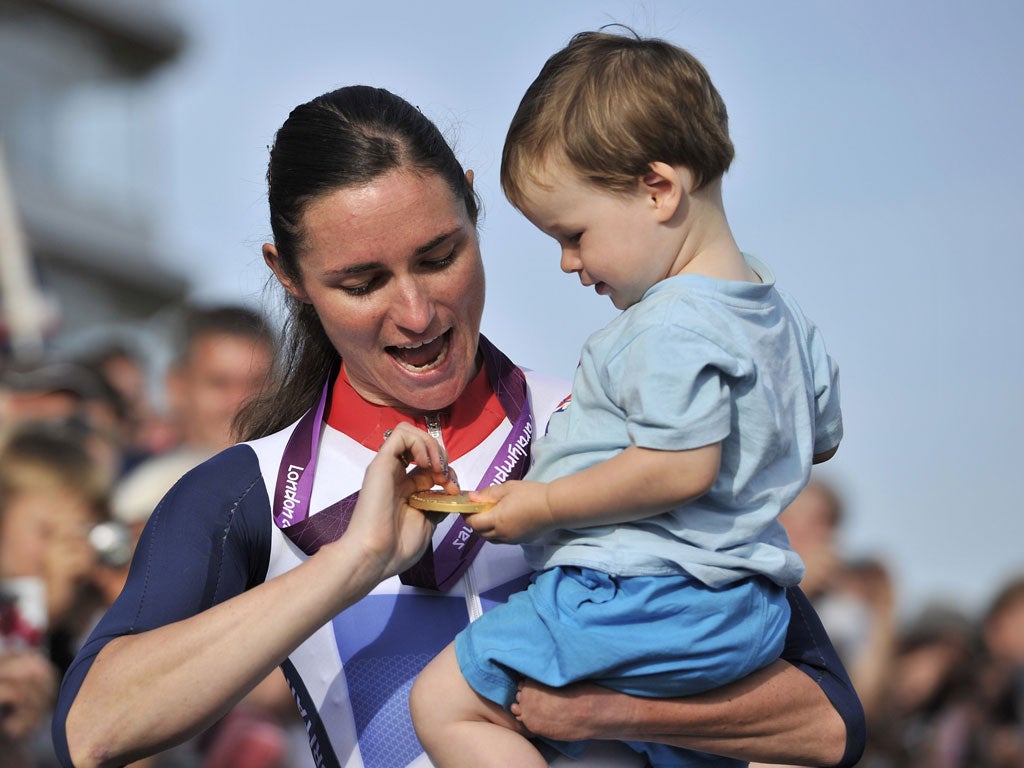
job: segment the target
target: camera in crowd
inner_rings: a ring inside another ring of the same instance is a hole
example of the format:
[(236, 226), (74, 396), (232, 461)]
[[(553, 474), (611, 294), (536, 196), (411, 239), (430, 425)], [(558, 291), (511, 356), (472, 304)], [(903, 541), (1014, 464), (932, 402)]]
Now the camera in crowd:
[(126, 567), (130, 563), (133, 552), (133, 545), (131, 533), (125, 525), (118, 521), (112, 520), (97, 524), (91, 527), (88, 534), (88, 539), (98, 561), (102, 564), (115, 569)]

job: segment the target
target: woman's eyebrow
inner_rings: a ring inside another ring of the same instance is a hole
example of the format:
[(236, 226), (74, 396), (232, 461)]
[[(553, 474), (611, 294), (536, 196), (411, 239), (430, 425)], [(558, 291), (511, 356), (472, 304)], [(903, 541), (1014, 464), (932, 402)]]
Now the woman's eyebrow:
[[(340, 269), (328, 270), (325, 274), (325, 278), (338, 278), (355, 275), (380, 269), (382, 265), (379, 261), (357, 263)], [(461, 231), (462, 227), (458, 226), (433, 238), (415, 249), (412, 255), (417, 256), (428, 253), (444, 242), (455, 236)]]
[(420, 255), (429, 252), (445, 241), (458, 233), (461, 229), (461, 227), (456, 227), (451, 230), (436, 237), (419, 247), (414, 251), (414, 255)]

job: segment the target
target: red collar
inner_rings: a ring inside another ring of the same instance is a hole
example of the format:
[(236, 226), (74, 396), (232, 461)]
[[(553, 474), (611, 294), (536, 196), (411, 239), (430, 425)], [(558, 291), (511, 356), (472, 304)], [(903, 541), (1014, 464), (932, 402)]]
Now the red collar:
[[(505, 418), (505, 414), (491, 385), (484, 366), (480, 370), (456, 401), (441, 413), (442, 437), (450, 458), (454, 460), (466, 454), (478, 445), (496, 429)], [(326, 418), (329, 425), (374, 451), (378, 450), (384, 439), (384, 432), (402, 420), (425, 429), (423, 417), (416, 417), (392, 407), (367, 402), (352, 387), (342, 366), (334, 384)]]

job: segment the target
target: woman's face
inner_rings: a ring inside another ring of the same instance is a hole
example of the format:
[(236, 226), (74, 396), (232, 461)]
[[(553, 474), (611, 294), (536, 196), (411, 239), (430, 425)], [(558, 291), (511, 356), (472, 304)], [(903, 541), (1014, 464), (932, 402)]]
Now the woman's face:
[(396, 170), (364, 186), (339, 189), (311, 202), (303, 217), (304, 249), (299, 258), (300, 282), (291, 281), (279, 270), (273, 245), (263, 249), (268, 263), (291, 294), (314, 307), (332, 343), (339, 353), (352, 386), (368, 401), (424, 412), (438, 410), (450, 406), (475, 374), (479, 329), (484, 299), (484, 275), (476, 230), (464, 207), (440, 176)]

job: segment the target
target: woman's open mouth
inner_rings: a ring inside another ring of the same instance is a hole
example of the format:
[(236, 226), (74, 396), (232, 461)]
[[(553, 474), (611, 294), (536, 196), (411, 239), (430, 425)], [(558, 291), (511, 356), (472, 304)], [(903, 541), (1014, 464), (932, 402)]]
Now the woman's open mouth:
[(430, 340), (416, 344), (404, 346), (388, 346), (385, 351), (405, 369), (415, 372), (424, 372), (436, 368), (445, 362), (450, 347), (451, 328), (445, 333)]

